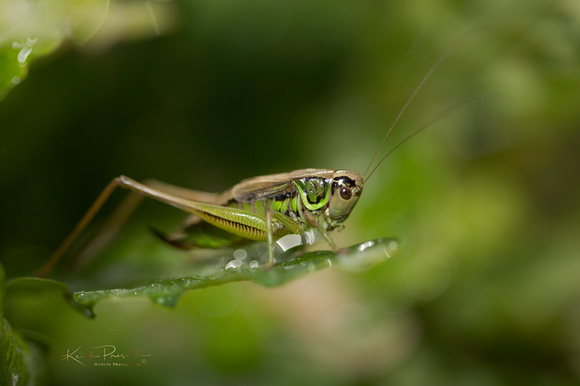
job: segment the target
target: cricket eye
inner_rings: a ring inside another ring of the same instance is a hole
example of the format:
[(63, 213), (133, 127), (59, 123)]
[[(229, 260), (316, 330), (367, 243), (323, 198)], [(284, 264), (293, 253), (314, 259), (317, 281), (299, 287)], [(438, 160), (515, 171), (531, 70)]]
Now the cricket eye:
[(343, 186), (342, 188), (341, 186), (339, 193), (342, 199), (346, 200), (350, 200), (352, 196), (352, 192), (350, 188)]
[(347, 218), (357, 202), (360, 195), (360, 189), (354, 182), (342, 179), (336, 179), (333, 186), (334, 188), (331, 198), (329, 201), (328, 214), (330, 219), (335, 223), (341, 223)]

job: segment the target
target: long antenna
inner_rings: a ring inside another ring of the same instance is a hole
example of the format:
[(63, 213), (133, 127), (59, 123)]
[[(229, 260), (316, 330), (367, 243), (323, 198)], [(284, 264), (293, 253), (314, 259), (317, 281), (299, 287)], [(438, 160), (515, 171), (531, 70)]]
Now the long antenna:
[[(366, 175), (371, 168), (378, 154), (390, 133), (409, 105), (416, 95), (438, 67), (460, 43), (468, 37), (481, 29), (483, 27), (476, 27), (462, 34), (441, 56), (435, 63), (417, 86), (401, 110), (383, 138), (382, 141), (376, 151), (363, 175)], [(422, 127), (421, 129), (417, 130), (398, 144), (395, 148), (399, 147), (403, 143), (426, 127)], [(372, 172), (383, 162), (386, 157), (385, 155), (373, 169)], [(371, 176), (369, 175), (363, 179), (365, 181)], [(387, 154), (388, 156), (394, 149)]]
[(481, 98), (461, 103), (447, 109), (433, 117), (429, 121), (406, 137), (390, 150), (378, 163), (371, 171), (369, 175), (364, 179), (365, 184), (370, 177), (377, 169), (384, 160), (392, 153), (403, 144), (416, 135), (427, 128), (451, 114), (459, 110), (467, 107), (473, 105), (485, 102), (491, 100), (488, 98)]

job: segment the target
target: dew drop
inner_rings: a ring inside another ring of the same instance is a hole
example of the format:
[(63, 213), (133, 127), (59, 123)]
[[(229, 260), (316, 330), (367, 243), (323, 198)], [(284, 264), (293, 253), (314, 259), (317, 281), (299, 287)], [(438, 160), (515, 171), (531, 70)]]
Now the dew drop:
[(226, 265), (225, 269), (237, 268), (241, 266), (242, 265), (242, 261), (238, 260), (232, 260)]
[(239, 260), (243, 260), (247, 257), (247, 253), (246, 251), (242, 249), (239, 249), (235, 251), (234, 254), (233, 253), (235, 259)]
[(32, 51), (32, 48), (28, 46), (24, 46), (26, 47), (22, 48), (18, 55), (18, 60), (20, 64), (25, 64), (28, 57)]
[(371, 240), (372, 241), (367, 241), (359, 245), (358, 248), (360, 252), (364, 251), (366, 249), (375, 245), (375, 242)]
[(306, 244), (313, 244), (315, 241), (315, 236), (313, 231), (312, 230), (308, 230), (308, 231), (304, 233), (305, 238), (306, 240)]
[(277, 241), (278, 245), (285, 251), (302, 244), (302, 238), (300, 235), (292, 234), (283, 237)]

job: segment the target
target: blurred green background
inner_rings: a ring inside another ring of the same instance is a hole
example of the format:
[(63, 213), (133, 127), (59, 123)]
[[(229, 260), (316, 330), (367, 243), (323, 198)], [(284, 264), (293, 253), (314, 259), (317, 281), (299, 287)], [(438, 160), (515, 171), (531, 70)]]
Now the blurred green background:
[[(107, 22), (84, 47), (65, 42), (56, 52), (33, 61), (27, 76), (0, 103), (0, 257), (9, 277), (28, 275), (50, 254), (112, 177), (123, 174), (138, 180), (150, 177), (193, 189), (221, 192), (244, 178), (308, 167), (353, 169), (363, 173), (392, 120), (435, 61), (462, 33), (484, 24), (486, 28), (457, 47), (417, 96), (387, 142), (388, 149), (438, 113), (459, 103), (484, 98), (485, 102), (464, 109), (446, 118), (396, 151), (371, 178), (355, 211), (335, 239), (342, 247), (382, 236), (399, 237), (406, 245), (406, 253), (357, 275), (327, 269), (273, 290), (250, 283), (235, 283), (186, 293), (175, 309), (166, 309), (139, 298), (98, 302), (92, 321), (71, 310), (58, 296), (41, 296), (12, 305), (11, 324), (38, 332), (49, 338), (47, 355), (52, 385), (121, 383), (145, 385), (172, 384), (338, 384), (447, 385), (576, 384), (580, 382), (580, 41), (580, 5), (573, 1), (338, 1), (316, 0), (288, 2), (191, 0), (176, 2), (164, 33), (155, 38), (141, 28), (118, 28), (141, 15), (116, 11), (130, 2), (113, 1), (108, 18), (124, 14), (123, 22)], [(87, 368), (59, 360), (66, 350), (114, 343), (123, 352), (137, 348), (152, 355), (140, 368)], [(152, 238), (147, 227), (177, 223), (184, 216), (172, 208), (148, 202), (125, 229), (126, 237)]]

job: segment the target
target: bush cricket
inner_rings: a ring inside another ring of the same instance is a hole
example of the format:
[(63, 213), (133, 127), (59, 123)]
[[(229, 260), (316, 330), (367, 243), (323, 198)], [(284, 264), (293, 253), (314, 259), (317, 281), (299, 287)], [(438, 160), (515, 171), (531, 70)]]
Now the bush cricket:
[(373, 166), (378, 155), (391, 131), (416, 95), (437, 68), (459, 43), (471, 34), (472, 30), (459, 37), (437, 60), (412, 93), (387, 131), (363, 175), (355, 171), (328, 169), (307, 169), (246, 179), (220, 194), (201, 192), (154, 181), (139, 183), (125, 176), (115, 177), (105, 188), (71, 232), (37, 272), (37, 276), (46, 276), (79, 236), (116, 188), (120, 187), (132, 191), (140, 197), (148, 197), (173, 206), (191, 214), (182, 225), (180, 233), (166, 235), (155, 231), (162, 240), (174, 246), (185, 249), (196, 247), (205, 248), (226, 247), (254, 240), (268, 243), (268, 261), (264, 268), (269, 269), (274, 265), (273, 247), (276, 240), (288, 234), (301, 234), (309, 228), (317, 229), (333, 250), (339, 251), (329, 234), (331, 230), (344, 228), (343, 224), (360, 198), (364, 186), (375, 171), (392, 152), (411, 138), (458, 108), (466, 105), (456, 106), (431, 119), (429, 123), (415, 130), (396, 145)]

